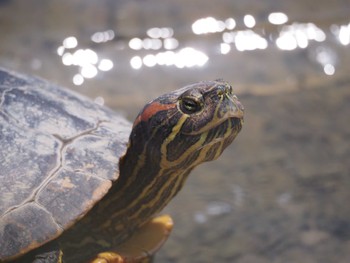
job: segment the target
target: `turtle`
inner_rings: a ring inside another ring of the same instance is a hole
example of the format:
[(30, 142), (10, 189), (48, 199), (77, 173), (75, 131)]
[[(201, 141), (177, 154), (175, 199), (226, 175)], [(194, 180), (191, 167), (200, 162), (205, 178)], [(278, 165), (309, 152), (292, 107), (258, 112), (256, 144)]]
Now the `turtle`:
[(33, 262), (37, 263), (82, 262), (139, 262), (149, 260), (166, 239), (172, 227), (171, 216), (158, 214), (180, 190), (192, 169), (201, 163), (217, 159), (227, 146), (231, 144), (242, 128), (244, 109), (229, 83), (221, 79), (194, 83), (162, 95), (146, 104), (131, 124), (123, 115), (73, 91), (59, 86), (37, 77), (0, 68), (0, 262)]

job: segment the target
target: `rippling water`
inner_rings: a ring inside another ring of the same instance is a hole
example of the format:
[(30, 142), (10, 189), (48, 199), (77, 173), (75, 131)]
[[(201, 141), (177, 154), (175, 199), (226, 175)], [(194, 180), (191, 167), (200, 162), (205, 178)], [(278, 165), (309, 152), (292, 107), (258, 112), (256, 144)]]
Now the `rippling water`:
[(161, 93), (199, 80), (223, 78), (232, 83), (246, 110), (245, 126), (235, 142), (218, 161), (201, 166), (194, 172), (183, 190), (166, 210), (174, 216), (176, 225), (171, 237), (157, 257), (155, 262), (345, 262), (350, 262), (350, 208), (346, 202), (350, 199), (349, 180), (350, 96), (349, 82), (350, 1), (305, 1), (301, 2), (257, 1), (164, 1), (156, 0), (134, 1), (61, 1), (29, 0), (25, 1), (3, 0), (0, 4), (0, 64), (18, 71), (35, 74), (88, 95), (98, 103), (122, 110), (131, 120), (145, 102)]

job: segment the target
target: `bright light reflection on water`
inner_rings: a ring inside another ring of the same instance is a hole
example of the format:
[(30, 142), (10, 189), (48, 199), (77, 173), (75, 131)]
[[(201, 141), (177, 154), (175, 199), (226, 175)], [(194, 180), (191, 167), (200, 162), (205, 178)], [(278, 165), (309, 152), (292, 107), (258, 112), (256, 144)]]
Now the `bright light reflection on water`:
[(130, 64), (133, 69), (140, 69), (142, 66), (142, 60), (140, 56), (135, 56), (130, 59)]
[(176, 49), (179, 45), (179, 41), (177, 39), (173, 38), (166, 38), (168, 39), (164, 39), (163, 44), (165, 49), (169, 50)]
[[(311, 41), (322, 42), (326, 40), (326, 35), (324, 31), (312, 23), (294, 23), (290, 25), (283, 25), (289, 21), (288, 17), (285, 13), (279, 12), (271, 12), (267, 18), (268, 22), (275, 25), (282, 25), (279, 32), (277, 38), (272, 34), (267, 36), (264, 30), (258, 29), (234, 30), (236, 27), (236, 20), (231, 17), (224, 20), (220, 20), (213, 17), (208, 17), (197, 19), (192, 25), (193, 34), (222, 33), (222, 41), (218, 47), (220, 54), (229, 54), (232, 50), (233, 46), (239, 51), (243, 51), (262, 50), (268, 48), (269, 42), (274, 42), (277, 47), (282, 50), (294, 50), (298, 48), (307, 48)], [(191, 47), (186, 47), (178, 49), (181, 44), (174, 36), (174, 29), (170, 27), (151, 27), (146, 32), (146, 37), (142, 38), (136, 37), (132, 38), (127, 42), (130, 49), (136, 51), (145, 50), (157, 52), (140, 55), (133, 55), (129, 62), (132, 69), (140, 69), (144, 66), (146, 67), (165, 66), (174, 66), (179, 68), (202, 67), (208, 62), (209, 58), (206, 54)], [(95, 50), (78, 48), (78, 39), (73, 36), (69, 36), (62, 41), (62, 45), (57, 48), (57, 54), (61, 57), (63, 65), (70, 66), (76, 66), (80, 67), (80, 73), (74, 76), (73, 81), (74, 85), (82, 85), (85, 78), (95, 78), (100, 71), (110, 71), (114, 66), (112, 60), (105, 58), (101, 60)], [(317, 61), (322, 67), (325, 74), (332, 75), (335, 73), (335, 62), (329, 52), (317, 51), (315, 55)], [(350, 45), (350, 24), (346, 25), (332, 25), (330, 31), (342, 45)], [(91, 37), (91, 41), (97, 43), (101, 43), (109, 41), (115, 38), (115, 33), (112, 29), (95, 33)], [(244, 25), (248, 28), (252, 28), (256, 26), (256, 21), (253, 15), (247, 14), (243, 18)], [(258, 30), (263, 33), (261, 35), (256, 32)]]
[(93, 78), (98, 74), (98, 70), (97, 69), (94, 65), (90, 64), (88, 64), (84, 65), (81, 69), (81, 75), (85, 78)]
[(174, 65), (179, 68), (188, 67), (192, 67), (196, 66), (200, 67), (207, 63), (208, 59), (209, 59), (207, 55), (204, 53), (200, 51), (190, 47), (182, 48), (179, 52), (175, 53)]
[(66, 66), (70, 66), (74, 64), (73, 55), (70, 53), (66, 53), (62, 55), (62, 63)]
[(147, 30), (147, 35), (152, 38), (169, 38), (173, 36), (174, 32), (175, 31), (171, 28), (167, 27), (161, 28), (155, 27)]
[(96, 64), (98, 61), (98, 56), (96, 52), (90, 49), (79, 49), (73, 53), (73, 64), (76, 65), (84, 67), (84, 66), (92, 64)]
[(236, 27), (236, 23), (234, 19), (233, 18), (229, 18), (225, 20), (226, 29), (231, 30), (232, 30)]
[(156, 56), (152, 54), (150, 54), (146, 55), (143, 59), (143, 64), (148, 67), (153, 67), (157, 64), (156, 57)]
[(131, 49), (138, 50), (142, 49), (143, 43), (143, 41), (139, 38), (132, 38), (129, 42), (129, 46)]
[(337, 62), (338, 58), (336, 53), (333, 49), (324, 47), (318, 47), (316, 50), (315, 58), (318, 63), (323, 67), (323, 70), (326, 75), (334, 75), (335, 73), (335, 65)]
[(339, 30), (338, 35), (339, 42), (343, 45), (349, 45), (350, 43), (350, 24), (346, 25), (341, 25)]
[(276, 43), (277, 47), (283, 50), (293, 50), (297, 48), (297, 43), (296, 39), (292, 34), (286, 33), (281, 33), (279, 37), (276, 39)]
[(322, 65), (331, 64), (335, 64), (337, 60), (337, 56), (335, 52), (332, 49), (324, 47), (318, 47), (316, 50), (316, 61)]
[(142, 41), (142, 45), (143, 49), (148, 50), (152, 49), (153, 50), (157, 50), (161, 48), (162, 46), (162, 41), (160, 39), (156, 39), (146, 38)]
[(312, 40), (319, 42), (325, 41), (326, 35), (322, 29), (318, 28), (315, 24), (311, 23), (295, 23), (291, 25), (284, 26), (279, 34), (279, 36), (276, 40), (276, 46), (282, 50), (293, 50), (297, 48), (305, 48), (309, 45), (309, 41)]
[[(110, 59), (100, 59), (95, 51), (89, 48), (85, 49), (80, 48), (76, 49), (78, 46), (78, 41), (75, 37), (71, 36), (66, 38), (62, 42), (62, 46), (57, 47), (57, 53), (61, 58), (63, 65), (68, 66), (76, 66), (80, 68), (80, 73), (75, 75), (72, 80), (75, 85), (81, 85), (84, 83), (84, 79), (90, 79), (96, 77), (99, 71), (108, 71), (112, 69), (114, 65)], [(91, 38), (92, 41), (98, 43), (105, 42), (114, 38), (114, 30), (108, 30), (101, 32), (96, 32)]]
[[(227, 44), (235, 43), (236, 49), (239, 51), (250, 51), (258, 49), (265, 49), (268, 47), (268, 43), (266, 39), (258, 34), (251, 30), (242, 30), (244, 31), (225, 32), (222, 37), (224, 42)], [(223, 54), (227, 54), (229, 50), (227, 46), (225, 45), (221, 45), (221, 53)]]
[(272, 24), (279, 25), (286, 24), (284, 23), (288, 22), (288, 17), (285, 13), (279, 12), (273, 12), (275, 13), (270, 13), (268, 17), (268, 21)]
[(171, 51), (160, 52), (156, 54), (147, 54), (142, 58), (139, 56), (135, 56), (130, 59), (130, 64), (133, 69), (140, 69), (144, 65), (147, 67), (153, 67), (157, 65), (164, 66), (175, 66), (178, 68), (182, 68), (199, 67), (204, 66), (207, 62), (209, 58), (206, 54), (200, 51), (190, 47), (187, 47), (182, 49), (177, 52)]
[(254, 17), (252, 15), (248, 14), (246, 16), (245, 14), (243, 21), (244, 19), (244, 24), (247, 26), (245, 27), (252, 28), (256, 25), (256, 21)]
[(74, 85), (79, 86), (83, 84), (84, 82), (84, 78), (81, 74), (77, 74), (73, 77), (73, 81)]
[(73, 36), (70, 36), (63, 40), (63, 47), (67, 49), (69, 49), (77, 47), (78, 43), (77, 39)]
[(235, 37), (235, 44), (238, 51), (242, 51), (260, 49), (266, 49), (268, 45), (267, 40), (256, 33), (250, 30), (247, 30), (243, 31), (238, 31)]
[(65, 50), (64, 46), (59, 46), (57, 49), (57, 53), (60, 57), (61, 56), (63, 55)]
[(115, 35), (115, 32), (112, 30), (108, 30), (100, 32), (96, 32), (91, 36), (91, 40), (96, 43), (101, 43), (109, 41), (114, 39)]
[(324, 70), (325, 74), (330, 75), (334, 75), (335, 71), (335, 67), (331, 64), (327, 64), (324, 66)]
[(160, 28), (155, 27), (147, 30), (147, 33), (148, 37), (141, 39), (137, 37), (130, 39), (129, 43), (128, 44), (131, 49), (136, 50), (143, 50), (141, 49), (150, 50), (158, 50), (162, 48), (164, 48), (168, 50), (175, 49), (178, 47), (179, 43), (177, 39), (173, 37), (174, 31), (173, 29), (168, 27)]
[(114, 65), (112, 61), (109, 59), (102, 59), (99, 63), (98, 68), (99, 70), (104, 71), (108, 71), (112, 69)]
[[(220, 32), (224, 31), (226, 28), (226, 23), (220, 20), (216, 20), (216, 19), (212, 17), (208, 17), (206, 18), (202, 18), (195, 21), (192, 25), (192, 29), (193, 33), (197, 34), (203, 34)], [(232, 26), (232, 21), (230, 21), (231, 23), (231, 28)]]
[(221, 54), (228, 54), (230, 52), (231, 48), (231, 46), (229, 44), (225, 43), (221, 43), (220, 46), (220, 50)]

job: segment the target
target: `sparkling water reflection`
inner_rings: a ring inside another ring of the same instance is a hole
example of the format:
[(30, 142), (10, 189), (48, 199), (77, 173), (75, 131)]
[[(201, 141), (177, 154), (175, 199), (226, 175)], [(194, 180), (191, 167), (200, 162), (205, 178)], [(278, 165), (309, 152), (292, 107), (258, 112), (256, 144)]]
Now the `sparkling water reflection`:
[(279, 12), (272, 12), (274, 13), (270, 13), (268, 17), (268, 21), (272, 24), (276, 25), (280, 25), (284, 24), (288, 22), (288, 17), (285, 13)]
[[(327, 34), (330, 42), (334, 36), (344, 47), (350, 43), (350, 24), (340, 25), (332, 24), (328, 30), (322, 29), (313, 23), (300, 23), (296, 21), (286, 24), (289, 20), (288, 15), (282, 12), (271, 12), (266, 19), (271, 25), (282, 25), (274, 31), (267, 31), (267, 26), (257, 23), (253, 15), (249, 14), (244, 15), (242, 19), (245, 29), (237, 28), (236, 18), (230, 17), (223, 20), (212, 17), (198, 18), (191, 26), (192, 31), (195, 35), (212, 34), (222, 34), (222, 41), (217, 49), (221, 55), (226, 55), (232, 52), (232, 47), (241, 52), (246, 51), (263, 50), (275, 46), (281, 50), (288, 51), (307, 48), (313, 40), (318, 43), (326, 42)], [(185, 47), (176, 36), (176, 30), (171, 27), (151, 27), (145, 31), (146, 38), (134, 37), (128, 40), (128, 47), (136, 53), (128, 61), (132, 69), (139, 70), (144, 66), (150, 68), (157, 66), (174, 66), (179, 69), (195, 67), (202, 67), (207, 64), (213, 54), (207, 54), (206, 52), (190, 46)], [(90, 48), (78, 48), (78, 39), (72, 35), (63, 39), (62, 45), (57, 48), (57, 54), (62, 57), (62, 63), (66, 66), (75, 66), (79, 67), (79, 72), (73, 76), (73, 84), (82, 85), (86, 79), (96, 78), (100, 71), (109, 71), (113, 69), (114, 63), (112, 59), (108, 58), (99, 59), (98, 54)], [(334, 75), (336, 70), (335, 59), (329, 59), (337, 56), (333, 49), (320, 46), (316, 49), (321, 51), (314, 52), (316, 61), (321, 64), (323, 71), (326, 75)], [(96, 32), (91, 36), (91, 41), (97, 44), (101, 44), (114, 40), (116, 35), (114, 30), (108, 30)], [(145, 50), (151, 52), (144, 54)], [(142, 55), (137, 55), (137, 53), (143, 53)]]

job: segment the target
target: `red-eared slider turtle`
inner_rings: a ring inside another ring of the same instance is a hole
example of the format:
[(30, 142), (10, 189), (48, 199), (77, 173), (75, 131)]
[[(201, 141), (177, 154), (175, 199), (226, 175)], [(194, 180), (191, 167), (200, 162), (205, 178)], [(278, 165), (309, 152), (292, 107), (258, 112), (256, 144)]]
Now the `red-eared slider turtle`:
[[(152, 218), (177, 194), (191, 170), (200, 163), (216, 159), (234, 139), (242, 128), (243, 108), (234, 95), (229, 84), (221, 80), (200, 82), (163, 95), (147, 104), (139, 114), (133, 126), (120, 115), (79, 95), (39, 79), (0, 69), (0, 262), (61, 262), (63, 256), (65, 262), (122, 262), (122, 258), (128, 257), (127, 246), (123, 244), (131, 237), (131, 245), (145, 254), (153, 254), (167, 234), (167, 229), (171, 228), (171, 221), (169, 217)], [(131, 255), (132, 260), (137, 260), (138, 256)]]

